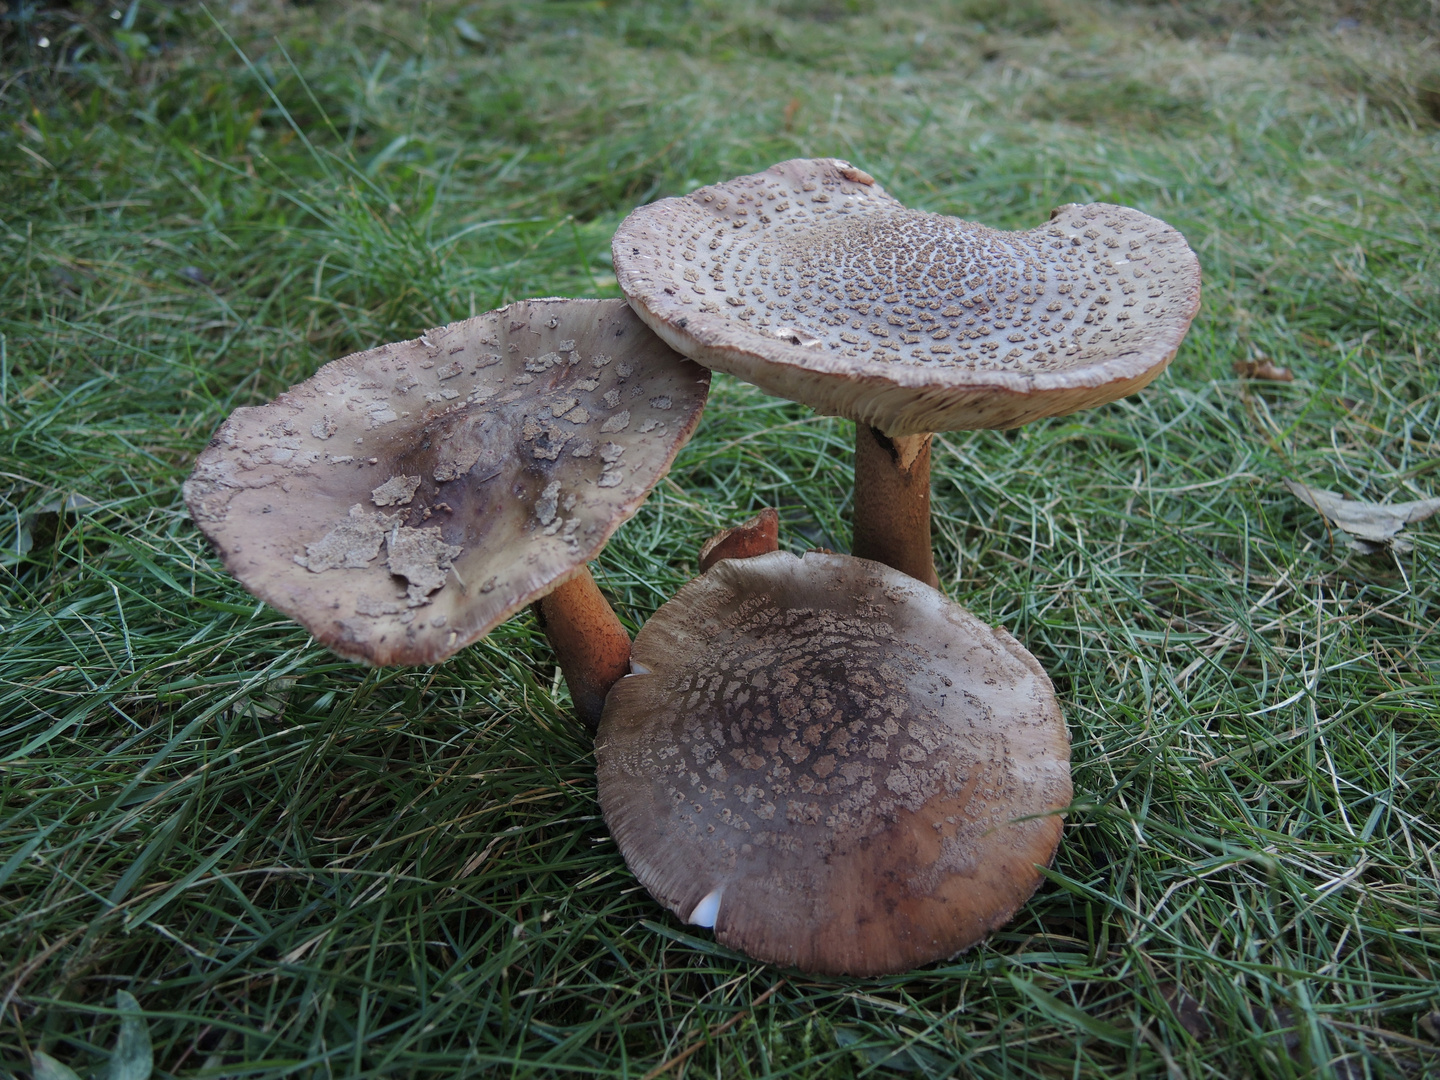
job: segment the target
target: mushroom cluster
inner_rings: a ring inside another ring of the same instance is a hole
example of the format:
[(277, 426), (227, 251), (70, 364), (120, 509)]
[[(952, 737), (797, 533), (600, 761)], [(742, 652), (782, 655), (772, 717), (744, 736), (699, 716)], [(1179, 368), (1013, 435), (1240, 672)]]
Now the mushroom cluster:
[[(1180, 235), (1162, 222), (1121, 206), (1063, 206), (1038, 229), (1011, 234), (903, 207), (862, 171), (838, 159), (800, 160), (635, 210), (618, 229), (612, 248), (625, 301), (530, 300), (333, 362), (265, 406), (236, 409), (201, 455), (184, 493), (194, 519), (240, 582), (341, 654), (370, 664), (438, 663), (530, 604), (554, 649), (580, 719), (595, 729), (599, 801), (627, 863), (660, 903), (755, 958), (818, 972), (878, 975), (953, 955), (1003, 924), (1033, 892), (1056, 849), (1070, 792), (1068, 735), (1049, 680), (1039, 662), (1004, 630), (987, 627), (939, 593), (929, 534), (931, 432), (1018, 424), (1111, 401), (1152, 381), (1172, 358), (1199, 304), (1199, 265)], [(856, 423), (854, 555), (780, 553), (774, 509), (717, 536), (700, 551), (700, 574), (647, 622), (633, 644), (585, 567), (666, 472), (700, 420), (712, 367)]]

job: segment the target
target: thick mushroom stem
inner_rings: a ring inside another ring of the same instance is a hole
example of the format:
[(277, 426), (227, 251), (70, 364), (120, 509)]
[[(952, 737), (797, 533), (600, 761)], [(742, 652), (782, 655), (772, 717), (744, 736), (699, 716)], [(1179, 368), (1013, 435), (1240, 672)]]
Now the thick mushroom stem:
[(882, 432), (861, 422), (856, 425), (854, 532), (852, 550), (855, 556), (881, 562), (933, 587), (938, 585), (931, 544), (930, 493), (931, 433), (887, 438)]
[(577, 715), (593, 731), (597, 726), (610, 688), (629, 671), (631, 639), (597, 586), (587, 567), (582, 566), (579, 573), (538, 601), (534, 606), (541, 626), (548, 638), (570, 691)]

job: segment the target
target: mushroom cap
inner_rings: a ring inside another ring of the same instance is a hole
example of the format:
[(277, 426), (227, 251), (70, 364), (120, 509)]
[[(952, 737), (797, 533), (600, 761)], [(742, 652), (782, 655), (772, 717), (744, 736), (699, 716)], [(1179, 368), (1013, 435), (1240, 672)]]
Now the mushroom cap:
[(659, 609), (638, 633), (632, 655), (637, 674), (620, 679), (608, 697), (596, 740), (599, 797), (604, 815), (630, 868), (658, 901), (685, 920), (714, 927), (717, 939), (756, 958), (815, 972), (869, 975), (901, 971), (963, 950), (1009, 920), (1042, 880), (1036, 865), (1052, 860), (1071, 793), (1068, 735), (1050, 681), (1036, 659), (1002, 629), (992, 630), (936, 590), (882, 564), (842, 555), (776, 553), (719, 563)]
[(1157, 376), (1173, 357), (1199, 305), (1200, 264), (1178, 231), (1137, 210), (1105, 204), (1060, 206), (1044, 227), (1010, 233), (904, 207), (867, 174), (837, 159), (795, 159), (756, 173), (642, 207), (627, 216), (612, 241), (618, 283), (643, 319), (673, 347), (708, 367), (731, 373), (771, 393), (874, 426), (892, 437), (942, 430), (1008, 427), (1109, 402), (1139, 389)]
[(372, 664), (429, 664), (450, 655), (576, 574), (644, 500), (698, 424), (708, 390), (709, 372), (676, 354), (646, 328), (623, 301), (547, 299), (524, 301), (399, 342), (333, 361), (265, 406), (236, 409), (200, 456), (183, 492), (193, 517), (235, 576), (253, 593), (297, 620), (336, 653)]

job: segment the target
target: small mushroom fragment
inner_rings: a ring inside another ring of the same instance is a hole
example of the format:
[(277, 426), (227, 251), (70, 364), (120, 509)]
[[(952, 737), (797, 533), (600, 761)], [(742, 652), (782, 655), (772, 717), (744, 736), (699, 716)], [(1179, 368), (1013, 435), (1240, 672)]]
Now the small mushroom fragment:
[(870, 975), (902, 971), (964, 950), (1007, 921), (1036, 888), (1060, 841), (1062, 812), (1071, 799), (1069, 738), (1050, 682), (1036, 659), (1002, 629), (991, 629), (933, 589), (882, 564), (831, 553), (773, 553), (722, 562), (686, 586), (643, 626), (633, 646), (635, 674), (618, 682), (608, 697), (596, 742), (600, 806), (627, 863), (658, 902), (691, 923), (714, 927), (717, 939), (758, 959), (814, 972)]
[(772, 393), (857, 421), (855, 550), (934, 584), (929, 511), (929, 444), (933, 431), (1008, 427), (1096, 406), (1130, 394), (1155, 379), (1173, 357), (1199, 305), (1199, 263), (1177, 230), (1136, 210), (1105, 204), (1061, 206), (1046, 225), (1024, 232), (1001, 232), (959, 219), (907, 209), (864, 172), (836, 159), (799, 160), (639, 208), (623, 222), (612, 243), (617, 280), (639, 315), (673, 347), (704, 365), (736, 375)]
[(236, 409), (201, 455), (184, 491), (192, 515), (235, 576), (255, 594), (303, 624), (324, 644), (344, 656), (375, 665), (437, 663), (542, 596), (542, 618), (581, 715), (597, 721), (608, 685), (627, 670), (629, 640), (585, 569), (617, 527), (635, 512), (693, 432), (708, 394), (709, 372), (670, 351), (621, 301), (543, 299), (524, 302), (333, 362), (265, 406)]
[(754, 516), (738, 525), (722, 531), (706, 542), (699, 551), (699, 569), (702, 574), (723, 559), (746, 558), (778, 550), (778, 510), (766, 507)]

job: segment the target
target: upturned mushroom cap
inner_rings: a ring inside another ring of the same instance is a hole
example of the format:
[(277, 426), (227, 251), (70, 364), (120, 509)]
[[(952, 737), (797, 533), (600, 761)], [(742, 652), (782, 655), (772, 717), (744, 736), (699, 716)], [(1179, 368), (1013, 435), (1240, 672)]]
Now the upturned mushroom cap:
[(297, 620), (337, 653), (373, 664), (430, 663), (443, 659), (577, 573), (642, 502), (696, 428), (707, 393), (710, 373), (670, 351), (621, 301), (543, 299), (526, 301), (328, 364), (266, 406), (236, 409), (201, 455), (184, 491), (192, 515), (231, 571), (250, 591)]
[(1061, 206), (1044, 227), (1007, 233), (950, 217), (906, 209), (862, 170), (836, 159), (796, 159), (767, 170), (639, 208), (623, 222), (612, 243), (618, 283), (643, 319), (673, 347), (705, 365), (752, 382), (768, 392), (871, 425), (892, 437), (943, 430), (1009, 427), (1113, 401), (1146, 385), (1169, 364), (1199, 306), (1199, 263), (1177, 230), (1134, 209), (1104, 204)]
[(610, 692), (596, 739), (600, 801), (608, 824), (634, 874), (662, 904), (690, 922), (713, 926), (718, 940), (759, 959), (812, 971), (863, 975), (901, 971), (961, 951), (1007, 921), (1037, 886), (1062, 834), (1060, 812), (1071, 800), (1068, 735), (1049, 680), (1036, 660), (1002, 629), (993, 630), (931, 588), (874, 561), (811, 552), (802, 559), (780, 552), (719, 563), (660, 609), (641, 629), (631, 654), (638, 674), (621, 679)]
[(734, 558), (750, 558), (758, 555), (776, 551), (778, 547), (779, 517), (777, 509), (766, 507), (749, 519), (717, 534), (704, 543), (698, 553), (698, 571), (703, 574), (719, 561)]

